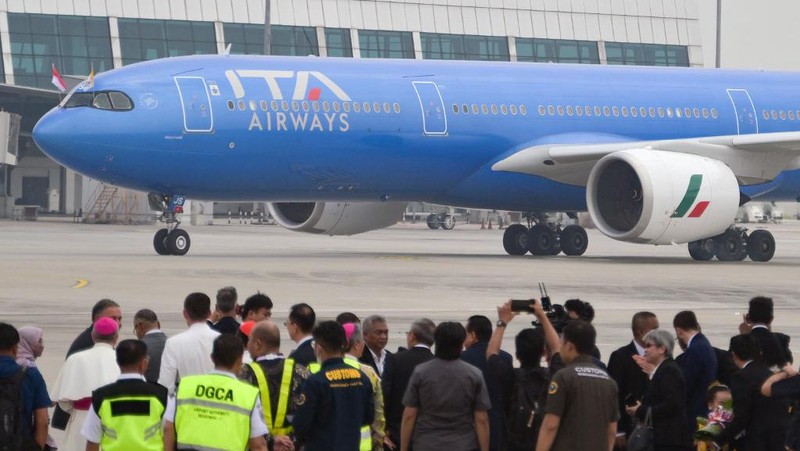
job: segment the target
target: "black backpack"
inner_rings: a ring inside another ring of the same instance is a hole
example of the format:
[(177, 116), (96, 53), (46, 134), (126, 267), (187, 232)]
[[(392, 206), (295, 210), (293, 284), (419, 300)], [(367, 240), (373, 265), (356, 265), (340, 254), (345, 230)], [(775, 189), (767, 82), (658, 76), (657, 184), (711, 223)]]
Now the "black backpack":
[(23, 419), (21, 393), (22, 383), (26, 371), (26, 367), (21, 367), (13, 376), (6, 378), (0, 379), (0, 451), (16, 451), (22, 449), (26, 442), (23, 433)]
[(544, 414), (544, 406), (547, 396), (547, 391), (549, 383), (549, 372), (547, 368), (538, 368), (534, 370), (521, 369), (515, 369), (515, 381), (510, 405), (507, 414), (507, 426), (508, 430), (507, 441), (510, 450), (514, 451), (523, 449), (528, 450), (535, 449)]

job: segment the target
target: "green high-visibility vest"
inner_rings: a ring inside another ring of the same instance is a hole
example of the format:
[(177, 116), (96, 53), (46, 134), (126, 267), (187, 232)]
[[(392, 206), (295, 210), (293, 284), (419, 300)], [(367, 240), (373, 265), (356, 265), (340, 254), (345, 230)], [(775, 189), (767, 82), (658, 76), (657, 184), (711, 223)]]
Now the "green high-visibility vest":
[(125, 396), (112, 396), (102, 401), (98, 413), (102, 425), (103, 433), (100, 444), (103, 451), (128, 450), (134, 449), (145, 451), (145, 450), (164, 451), (163, 439), (162, 418), (166, 407), (154, 396), (137, 395)]
[[(363, 425), (360, 430), (360, 436), (359, 451), (372, 451), (372, 442), (370, 425)], [(360, 371), (361, 362), (345, 356), (344, 363)], [(321, 370), (321, 364), (318, 362), (311, 362), (307, 367), (313, 375)]]
[(286, 417), (291, 389), (292, 378), (294, 371), (294, 360), (288, 357), (284, 362), (283, 370), (279, 392), (279, 396), (275, 418), (272, 417), (272, 408), (269, 390), (265, 374), (261, 366), (256, 361), (249, 364), (256, 377), (264, 411), (265, 422), (271, 435), (289, 435), (293, 431), (292, 424), (286, 424)]
[(177, 437), (177, 448), (216, 451), (245, 451), (250, 437), (250, 418), (260, 392), (256, 387), (224, 375), (216, 374), (203, 375), (188, 376), (181, 379), (177, 392), (175, 426)]

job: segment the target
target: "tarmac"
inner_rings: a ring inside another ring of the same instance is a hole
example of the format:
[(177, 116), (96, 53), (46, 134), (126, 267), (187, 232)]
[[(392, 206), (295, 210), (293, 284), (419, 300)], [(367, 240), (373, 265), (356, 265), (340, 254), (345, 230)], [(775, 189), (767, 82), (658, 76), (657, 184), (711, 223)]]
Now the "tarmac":
[[(800, 357), (800, 222), (763, 225), (775, 234), (778, 249), (772, 262), (693, 262), (688, 255), (686, 245), (657, 247), (616, 242), (591, 229), (589, 250), (583, 257), (512, 257), (503, 253), (501, 229), (481, 230), (475, 225), (458, 224), (453, 231), (430, 230), (423, 224), (404, 224), (352, 237), (331, 237), (290, 232), (277, 226), (238, 225), (188, 226), (192, 241), (190, 253), (182, 257), (156, 255), (151, 245), (156, 226), (90, 225), (51, 220), (33, 222), (0, 221), (0, 320), (19, 326), (30, 324), (44, 328), (45, 352), (38, 362), (48, 384), (53, 384), (70, 342), (90, 323), (90, 309), (97, 300), (107, 297), (118, 301), (124, 310), (122, 338), (134, 338), (132, 319), (138, 308), (149, 308), (158, 313), (164, 331), (171, 336), (186, 328), (181, 314), (183, 298), (192, 291), (203, 291), (213, 297), (219, 287), (235, 285), (241, 301), (258, 290), (269, 295), (275, 303), (273, 318), (281, 326), (292, 303), (307, 302), (315, 308), (319, 319), (331, 319), (344, 310), (363, 316), (380, 313), (388, 319), (391, 351), (405, 344), (405, 334), (412, 320), (426, 316), (437, 322), (447, 320), (465, 321), (470, 315), (482, 314), (496, 320), (496, 306), (511, 298), (539, 297), (537, 284), (544, 281), (554, 304), (576, 297), (591, 302), (595, 309), (598, 345), (605, 361), (612, 350), (631, 341), (630, 318), (637, 310), (655, 311), (664, 327), (672, 331), (671, 320), (677, 312), (688, 308), (696, 312), (704, 331), (715, 346), (726, 348), (753, 296), (773, 296), (776, 306), (774, 329), (793, 336), (792, 351)], [(504, 348), (513, 354), (513, 336), (533, 319), (526, 315), (513, 320), (506, 333)], [(282, 350), (287, 353), (294, 348), (283, 330)]]

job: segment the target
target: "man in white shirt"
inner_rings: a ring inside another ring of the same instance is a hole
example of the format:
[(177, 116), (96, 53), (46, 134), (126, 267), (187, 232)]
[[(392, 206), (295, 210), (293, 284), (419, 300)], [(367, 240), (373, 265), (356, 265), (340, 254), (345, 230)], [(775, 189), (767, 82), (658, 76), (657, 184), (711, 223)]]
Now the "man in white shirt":
[(362, 323), (364, 338), (366, 342), (367, 348), (359, 360), (363, 363), (370, 365), (378, 374), (382, 379), (387, 372), (391, 372), (394, 358), (393, 354), (385, 349), (388, 342), (388, 326), (385, 318), (378, 315), (373, 315), (364, 319)]
[(196, 292), (188, 295), (184, 302), (183, 315), (189, 328), (185, 331), (167, 339), (162, 357), (160, 372), (158, 383), (167, 388), (172, 395), (180, 378), (191, 375), (206, 374), (215, 368), (210, 356), (212, 352), (214, 340), (220, 335), (206, 324), (211, 312), (210, 308), (211, 302), (209, 297), (203, 293)]

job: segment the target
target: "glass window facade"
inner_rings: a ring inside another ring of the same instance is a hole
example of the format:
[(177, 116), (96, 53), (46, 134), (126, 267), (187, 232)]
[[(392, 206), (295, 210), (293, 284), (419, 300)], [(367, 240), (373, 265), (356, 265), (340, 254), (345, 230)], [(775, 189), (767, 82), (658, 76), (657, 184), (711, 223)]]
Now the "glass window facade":
[(52, 65), (54, 64), (61, 74), (68, 75), (88, 76), (92, 68), (97, 72), (113, 69), (113, 64), (108, 19), (99, 17), (68, 16), (36, 14), (8, 13), (9, 31), (15, 84), (51, 89)]
[(608, 64), (627, 65), (668, 66), (689, 66), (688, 50), (687, 46), (652, 44), (622, 43), (610, 42), (605, 43)]
[(213, 54), (217, 53), (216, 39), (213, 22), (199, 22), (164, 20), (119, 18), (118, 22), (123, 65), (141, 61), (167, 57), (197, 54)]
[[(315, 27), (303, 27), (272, 25), (271, 29), (272, 33), (271, 50), (272, 55), (283, 55), (296, 56), (319, 55), (319, 46)], [(232, 44), (230, 54), (263, 54), (264, 26), (257, 24), (238, 24), (224, 23), (223, 28), (226, 44)]]
[(508, 38), (502, 37), (425, 33), (420, 33), (423, 59), (469, 60), (509, 61)]
[(581, 63), (582, 64), (599, 64), (600, 62), (597, 42), (591, 41), (516, 38), (516, 43), (517, 55), (518, 61), (531, 62)]
[(411, 32), (388, 31), (366, 30), (358, 30), (360, 51), (362, 58), (398, 58), (415, 59), (412, 36)]
[(325, 28), (325, 35), (327, 50), (327, 56), (334, 57), (352, 57), (352, 45), (350, 31), (349, 29), (331, 28)]

